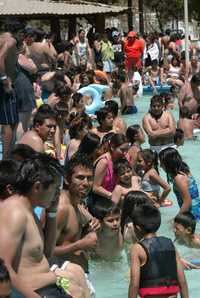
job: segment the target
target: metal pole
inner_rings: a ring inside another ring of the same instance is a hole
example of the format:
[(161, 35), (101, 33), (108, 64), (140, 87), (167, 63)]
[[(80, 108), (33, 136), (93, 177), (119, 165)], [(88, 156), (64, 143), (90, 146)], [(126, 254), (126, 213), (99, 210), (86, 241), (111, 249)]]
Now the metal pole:
[(185, 30), (185, 49), (186, 65), (188, 65), (189, 61), (189, 41), (188, 43), (189, 37), (189, 31), (188, 16), (188, 0), (184, 0), (184, 14)]

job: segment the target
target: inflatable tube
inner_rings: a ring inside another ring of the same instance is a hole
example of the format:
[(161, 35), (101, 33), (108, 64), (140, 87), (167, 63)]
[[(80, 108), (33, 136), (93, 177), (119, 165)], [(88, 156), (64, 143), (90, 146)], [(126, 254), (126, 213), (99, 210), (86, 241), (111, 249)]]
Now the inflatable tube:
[(194, 264), (192, 265), (200, 266), (200, 259), (194, 259), (196, 260), (191, 260), (190, 263)]
[[(158, 93), (165, 92), (169, 92), (171, 87), (172, 86), (167, 85), (163, 85), (161, 86), (156, 86), (156, 89)], [(143, 86), (143, 91), (145, 94), (149, 94), (153, 93), (153, 88), (149, 85), (145, 85), (147, 86)]]
[(85, 106), (87, 115), (88, 114), (95, 114), (96, 111), (100, 109), (100, 108), (104, 106), (103, 101), (102, 103), (101, 97), (98, 91), (94, 88), (90, 86), (85, 86), (87, 87), (84, 87), (79, 90), (78, 89), (78, 93), (81, 93), (83, 95), (88, 95), (92, 97), (92, 104), (88, 105)]
[(103, 92), (109, 89), (110, 89), (110, 87), (106, 85), (96, 84), (92, 84), (88, 86), (91, 87), (98, 91), (98, 92), (100, 95), (101, 97), (103, 93)]

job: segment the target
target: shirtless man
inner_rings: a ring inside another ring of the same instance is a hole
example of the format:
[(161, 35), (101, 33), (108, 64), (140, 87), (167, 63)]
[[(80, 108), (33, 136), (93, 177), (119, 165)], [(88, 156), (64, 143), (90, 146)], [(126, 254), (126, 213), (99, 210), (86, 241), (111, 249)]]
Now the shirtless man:
[[(46, 257), (51, 257), (55, 243), (56, 229), (56, 216), (61, 178), (62, 171), (58, 162), (54, 159), (44, 154), (38, 154), (37, 157), (26, 161), (21, 166), (15, 186), (17, 193), (0, 202), (0, 231), (1, 235), (0, 252), (0, 257), (4, 260), (9, 272), (13, 288), (27, 298), (31, 298), (48, 297), (52, 295), (56, 297), (76, 297), (84, 298), (89, 297), (84, 274), (81, 268), (75, 264), (71, 264), (66, 268), (66, 264), (63, 264), (62, 269), (56, 268), (53, 272), (50, 268)], [(46, 209), (46, 221), (43, 234), (42, 227), (37, 218), (34, 214), (33, 209), (36, 205)], [(57, 285), (59, 280), (58, 277), (63, 277), (68, 284), (64, 291)], [(13, 297), (22, 297), (15, 293)]]
[(162, 98), (158, 95), (156, 95), (152, 97), (150, 105), (150, 109), (148, 113), (144, 116), (143, 121), (143, 127), (149, 138), (149, 140), (150, 148), (158, 153), (163, 149), (169, 147), (174, 146), (174, 139), (173, 137), (175, 133), (176, 128), (176, 124), (174, 119), (170, 112), (165, 110), (164, 111), (164, 106)]
[(39, 42), (35, 42), (34, 39), (34, 29), (32, 29), (25, 33), (25, 37), (24, 42), (26, 46), (28, 56), (31, 58), (36, 65), (38, 69), (39, 70), (49, 69), (48, 70), (52, 69), (56, 61), (57, 53), (53, 45), (50, 41)]
[(179, 95), (179, 105), (180, 107), (185, 106), (189, 108), (190, 113), (194, 114), (195, 113), (196, 113), (198, 105), (200, 104), (200, 72), (193, 75), (193, 76), (190, 82), (185, 82), (185, 83), (181, 89)]
[[(11, 145), (15, 137), (15, 133), (18, 120), (17, 106), (16, 101), (16, 97), (12, 86), (16, 78), (17, 73), (16, 72), (16, 64), (17, 60), (16, 47), (16, 40), (9, 31), (0, 35), (0, 96), (1, 100), (0, 101), (0, 123), (2, 126), (2, 132), (3, 154), (3, 158), (7, 158), (10, 148), (11, 150)], [(10, 32), (13, 29), (10, 26)], [(14, 33), (14, 27), (13, 30)]]
[(98, 222), (93, 217), (85, 208), (82, 204), (84, 198), (86, 198), (92, 187), (93, 179), (93, 165), (84, 154), (78, 154), (67, 163), (65, 170), (66, 175), (65, 182), (67, 185), (67, 190), (62, 190), (59, 201), (57, 217), (57, 243), (54, 252), (53, 262), (59, 265), (63, 263), (63, 261), (68, 260), (81, 265), (85, 272), (88, 273), (88, 260), (85, 252), (90, 248), (95, 247), (97, 240), (95, 230), (98, 226)]
[(52, 140), (55, 134), (56, 128), (56, 116), (54, 112), (51, 108), (51, 107), (47, 105), (42, 105), (38, 110), (33, 120), (33, 128), (27, 132), (23, 135), (19, 142), (19, 144), (24, 144), (28, 145), (38, 152), (45, 152), (45, 146), (44, 142), (48, 139)]

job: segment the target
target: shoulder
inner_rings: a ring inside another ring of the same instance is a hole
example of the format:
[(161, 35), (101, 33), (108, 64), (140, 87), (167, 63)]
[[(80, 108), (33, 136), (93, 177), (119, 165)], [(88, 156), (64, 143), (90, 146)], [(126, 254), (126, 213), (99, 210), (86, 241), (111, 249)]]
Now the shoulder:
[(19, 195), (13, 195), (2, 203), (0, 206), (0, 221), (2, 225), (2, 222), (9, 222), (9, 226), (16, 224), (18, 227), (22, 227), (24, 224), (25, 226), (28, 219), (28, 211), (27, 209), (22, 202)]

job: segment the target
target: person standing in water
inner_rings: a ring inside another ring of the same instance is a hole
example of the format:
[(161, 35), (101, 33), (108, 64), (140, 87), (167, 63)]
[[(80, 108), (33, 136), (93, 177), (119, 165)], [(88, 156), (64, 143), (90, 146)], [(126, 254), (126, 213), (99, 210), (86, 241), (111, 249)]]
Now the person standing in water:
[(158, 153), (165, 148), (174, 146), (174, 136), (176, 129), (176, 123), (172, 115), (169, 111), (164, 110), (164, 105), (162, 97), (158, 95), (156, 95), (151, 98), (150, 109), (148, 113), (146, 113), (143, 119), (143, 127), (148, 136), (151, 150), (155, 151)]

